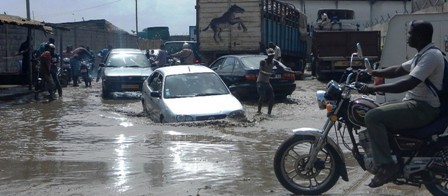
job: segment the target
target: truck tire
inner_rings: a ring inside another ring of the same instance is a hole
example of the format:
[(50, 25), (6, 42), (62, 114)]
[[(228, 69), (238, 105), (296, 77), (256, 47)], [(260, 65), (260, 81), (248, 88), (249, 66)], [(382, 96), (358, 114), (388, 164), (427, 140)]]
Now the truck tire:
[(316, 72), (316, 78), (320, 81), (324, 81), (328, 80), (328, 74), (326, 73), (321, 72), (318, 67), (319, 66), (315, 66)]

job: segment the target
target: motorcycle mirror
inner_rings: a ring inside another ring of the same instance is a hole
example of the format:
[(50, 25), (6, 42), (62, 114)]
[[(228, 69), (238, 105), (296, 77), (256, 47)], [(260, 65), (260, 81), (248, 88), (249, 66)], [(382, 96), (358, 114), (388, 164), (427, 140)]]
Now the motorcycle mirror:
[(369, 60), (367, 59), (369, 58), (364, 58), (364, 63), (368, 73), (370, 76), (372, 73), (372, 67)]
[(357, 55), (361, 60), (363, 57), (363, 53), (362, 48), (360, 43), (358, 43), (356, 44), (357, 48)]

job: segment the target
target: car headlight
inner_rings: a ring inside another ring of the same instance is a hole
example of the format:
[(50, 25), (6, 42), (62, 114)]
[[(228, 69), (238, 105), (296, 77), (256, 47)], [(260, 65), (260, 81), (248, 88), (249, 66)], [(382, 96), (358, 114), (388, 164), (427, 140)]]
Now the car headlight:
[(179, 122), (184, 122), (193, 121), (193, 117), (188, 115), (176, 115), (176, 121)]
[(232, 118), (245, 117), (245, 114), (243, 110), (235, 110), (237, 111), (233, 111), (228, 114), (228, 117)]

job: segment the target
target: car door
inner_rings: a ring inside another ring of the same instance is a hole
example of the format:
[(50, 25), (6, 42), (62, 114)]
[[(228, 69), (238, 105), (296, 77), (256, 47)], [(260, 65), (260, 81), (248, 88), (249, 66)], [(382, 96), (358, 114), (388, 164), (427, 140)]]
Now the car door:
[(233, 66), (232, 75), (231, 73), (232, 77), (231, 78), (232, 84), (236, 84), (247, 83), (247, 79), (246, 76), (248, 73), (247, 71), (240, 60), (238, 58), (234, 58), (234, 60), (236, 61), (232, 62)]
[[(161, 111), (161, 104), (163, 104), (162, 93), (162, 86), (163, 76), (158, 72), (154, 72), (154, 73), (148, 80), (148, 87), (149, 91), (144, 93), (145, 99), (147, 96), (147, 108), (151, 117), (157, 121), (159, 119)], [(160, 96), (159, 97), (155, 97), (151, 96), (152, 91), (153, 92), (158, 92)]]
[(220, 59), (219, 65), (215, 71), (222, 79), (226, 84), (228, 86), (229, 86), (235, 83), (235, 77), (233, 74), (233, 70), (235, 65), (236, 59), (237, 58), (231, 57), (228, 57)]

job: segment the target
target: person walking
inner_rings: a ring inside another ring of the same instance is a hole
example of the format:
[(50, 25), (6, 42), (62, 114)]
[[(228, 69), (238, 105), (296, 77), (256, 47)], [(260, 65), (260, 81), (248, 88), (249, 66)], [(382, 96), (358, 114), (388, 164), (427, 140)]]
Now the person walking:
[(444, 70), (444, 58), (442, 52), (432, 43), (433, 27), (431, 23), (419, 20), (419, 21), (410, 21), (407, 41), (410, 47), (417, 49), (418, 53), (411, 59), (399, 65), (392, 66), (384, 69), (377, 69), (372, 72), (372, 76), (378, 77), (391, 78), (404, 77), (392, 83), (377, 85), (371, 84), (365, 85), (358, 91), (361, 93), (372, 93), (377, 92), (396, 93), (407, 92), (403, 100), (399, 102), (388, 103), (380, 106), (367, 112), (365, 116), (365, 121), (370, 140), (374, 162), (380, 168), (368, 186), (372, 188), (378, 187), (393, 180), (398, 173), (400, 167), (392, 158), (390, 146), (388, 140), (388, 131), (415, 128), (424, 126), (435, 120), (439, 115), (440, 102), (437, 95), (432, 93), (431, 89), (426, 85), (425, 81), (430, 81), (437, 89), (441, 90)]
[[(102, 58), (100, 59), (100, 63), (106, 63), (106, 58), (111, 50), (113, 49), (112, 45), (108, 45), (108, 47), (103, 49), (98, 53), (98, 57)], [(101, 67), (98, 66), (96, 81), (97, 83), (101, 77), (101, 71), (102, 71)]]
[(28, 38), (23, 42), (22, 42), (16, 55), (22, 55), (22, 59), (21, 66), (22, 64), (21, 72), (24, 83), (29, 83), (30, 67), (30, 54), (29, 50), (30, 44), (30, 37), (26, 37)]
[(194, 55), (192, 49), (190, 49), (190, 45), (186, 42), (185, 42), (182, 47), (183, 49), (180, 51), (171, 55), (173, 57), (179, 58), (181, 62), (182, 65), (186, 65), (193, 64), (194, 62)]
[(46, 44), (44, 47), (44, 51), (42, 53), (39, 57), (40, 64), (39, 69), (40, 73), (45, 85), (45, 89), (38, 89), (40, 90), (44, 90), (49, 92), (49, 99), (50, 101), (55, 99), (54, 88), (55, 85), (50, 72), (51, 66), (52, 57), (50, 52), (51, 48), (50, 44)]
[(157, 67), (161, 67), (165, 66), (168, 62), (167, 60), (168, 58), (168, 54), (166, 50), (165, 51), (165, 47), (164, 44), (161, 44), (160, 47), (160, 49), (157, 55), (156, 59)]
[(58, 64), (60, 60), (59, 54), (56, 53), (56, 48), (54, 44), (49, 44), (50, 48), (51, 59), (51, 64), (50, 73), (52, 78), (55, 85), (55, 87), (58, 92), (59, 97), (62, 97), (62, 87), (59, 80), (58, 71), (59, 73), (58, 68), (59, 68)]
[(274, 57), (275, 57), (275, 53), (274, 49), (270, 48), (268, 48), (266, 52), (267, 52), (268, 57), (265, 59), (260, 61), (260, 71), (257, 78), (257, 91), (259, 96), (257, 113), (259, 114), (263, 113), (261, 111), (263, 103), (265, 100), (268, 104), (268, 115), (271, 115), (274, 103), (274, 93), (271, 83), (270, 85), (270, 80), (272, 73), (272, 68), (275, 66), (280, 69), (284, 69), (277, 62), (273, 61)]

